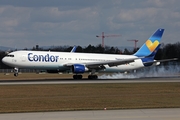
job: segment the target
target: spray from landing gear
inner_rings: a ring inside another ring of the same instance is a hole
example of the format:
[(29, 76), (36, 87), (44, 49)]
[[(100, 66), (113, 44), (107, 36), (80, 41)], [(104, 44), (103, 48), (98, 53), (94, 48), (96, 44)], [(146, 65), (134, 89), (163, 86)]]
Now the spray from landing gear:
[(132, 72), (126, 74), (124, 73), (114, 73), (109, 75), (105, 74), (101, 76), (99, 76), (99, 79), (133, 79), (147, 77), (169, 77), (167, 76), (171, 77), (174, 76), (174, 77), (179, 75), (180, 73), (180, 65), (176, 64), (169, 64), (167, 65), (155, 66), (144, 68), (139, 70), (138, 69), (136, 73)]

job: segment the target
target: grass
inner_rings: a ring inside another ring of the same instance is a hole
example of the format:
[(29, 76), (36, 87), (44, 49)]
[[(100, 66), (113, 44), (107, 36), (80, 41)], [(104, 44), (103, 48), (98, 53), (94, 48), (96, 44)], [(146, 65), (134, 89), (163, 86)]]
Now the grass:
[(0, 113), (15, 112), (21, 112), (44, 111), (54, 111), (75, 110), (100, 110), (105, 108), (110, 109), (119, 109), (142, 108), (169, 108), (180, 107), (180, 83), (135, 83), (128, 84), (122, 84), (68, 84), (46, 85), (6, 85), (0, 86)]

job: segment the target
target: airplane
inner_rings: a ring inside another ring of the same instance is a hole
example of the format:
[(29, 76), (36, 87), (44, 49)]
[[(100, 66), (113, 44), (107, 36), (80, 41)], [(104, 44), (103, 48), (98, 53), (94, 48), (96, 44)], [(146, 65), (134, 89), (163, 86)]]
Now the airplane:
[(160, 42), (164, 31), (165, 30), (160, 28), (156, 30), (156, 31), (142, 46), (135, 54), (131, 55), (106, 54), (83, 53), (69, 52), (61, 52), (41, 51), (37, 51), (21, 50), (12, 52), (6, 55), (2, 60), (3, 63), (14, 68), (14, 76), (18, 76), (18, 71), (23, 68), (30, 69), (38, 69), (43, 70), (60, 72), (67, 71), (71, 71), (74, 73), (73, 78), (74, 79), (81, 79), (83, 78), (82, 74), (86, 72), (89, 72), (90, 74), (87, 79), (99, 79), (95, 72), (124, 72), (138, 69), (150, 66), (155, 66), (160, 64), (160, 62), (170, 61), (172, 60), (176, 60), (176, 58), (171, 59), (159, 60), (154, 60), (155, 55), (160, 47)]

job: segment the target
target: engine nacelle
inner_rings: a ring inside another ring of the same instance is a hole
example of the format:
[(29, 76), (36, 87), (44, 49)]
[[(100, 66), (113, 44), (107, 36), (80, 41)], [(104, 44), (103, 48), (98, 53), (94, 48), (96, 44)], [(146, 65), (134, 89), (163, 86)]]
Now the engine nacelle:
[(80, 64), (75, 64), (73, 65), (72, 66), (72, 72), (78, 74), (79, 73), (83, 73), (88, 70), (84, 65)]

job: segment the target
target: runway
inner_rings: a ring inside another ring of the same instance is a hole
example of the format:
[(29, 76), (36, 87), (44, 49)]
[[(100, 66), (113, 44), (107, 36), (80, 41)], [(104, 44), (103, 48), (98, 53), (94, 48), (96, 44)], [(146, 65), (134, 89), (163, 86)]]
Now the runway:
[(120, 119), (125, 120), (179, 120), (180, 118), (180, 108), (171, 108), (169, 109), (141, 109), (123, 110), (108, 110), (90, 111), (79, 111), (61, 112), (47, 112), (29, 113), (16, 113), (4, 114), (0, 114), (0, 119), (3, 120), (61, 120), (59, 119), (66, 120), (122, 120)]
[(25, 80), (26, 79), (22, 80), (0, 80), (0, 85), (13, 85), (30, 84), (88, 84), (97, 83), (95, 84), (102, 83), (148, 83), (165, 82), (180, 82), (180, 77), (150, 77), (146, 78), (142, 78), (130, 79), (102, 79), (92, 80), (84, 79), (80, 80), (66, 79), (41, 79)]
[[(12, 113), (0, 114), (0, 119), (17, 120), (21, 119), (24, 120), (57, 120), (61, 119), (66, 120), (72, 120), (76, 119), (81, 120), (101, 120), (99, 119), (106, 120), (117, 120), (121, 119), (130, 120), (145, 120), (143, 119), (150, 120), (158, 120), (162, 119), (164, 120), (168, 119), (173, 120), (179, 120), (180, 118), (180, 108), (169, 108), (165, 109), (136, 109), (116, 110), (109, 110), (87, 111), (69, 111), (51, 112), (47, 112), (27, 113)], [(105, 83), (129, 83), (127, 84), (136, 83), (155, 83), (176, 82), (180, 82), (180, 78), (178, 77), (154, 77), (150, 78), (129, 79), (104, 79), (92, 80), (84, 79), (80, 80), (64, 79), (46, 79), (22, 80), (0, 80), (0, 85), (12, 85), (31, 84), (83, 84), (98, 83), (96, 84)]]

